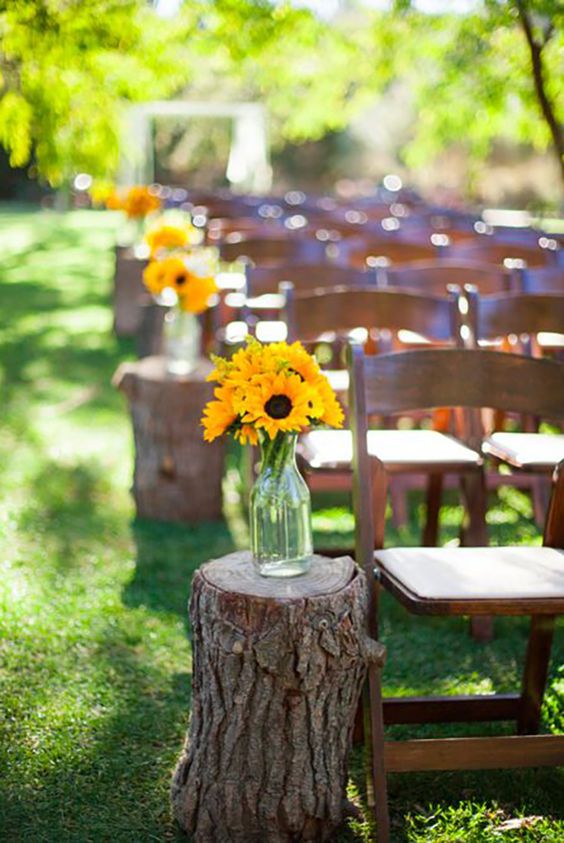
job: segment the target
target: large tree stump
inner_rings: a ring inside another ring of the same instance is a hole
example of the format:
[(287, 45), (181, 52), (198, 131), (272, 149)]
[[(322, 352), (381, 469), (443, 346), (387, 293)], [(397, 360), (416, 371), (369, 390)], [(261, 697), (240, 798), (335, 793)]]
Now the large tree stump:
[(135, 257), (132, 249), (128, 247), (116, 246), (116, 267), (115, 271), (113, 304), (114, 308), (114, 331), (118, 337), (134, 336), (139, 328), (141, 321), (141, 304), (149, 298), (147, 291), (143, 284), (142, 275), (147, 261)]
[(382, 664), (384, 648), (366, 636), (367, 587), (365, 577), (348, 556), (336, 560), (316, 556), (309, 574), (289, 580), (262, 578), (255, 572), (249, 553), (236, 553), (206, 564), (196, 574), (192, 588), (191, 613), (194, 651), (192, 713), (186, 744), (172, 781), (172, 805), (177, 822), (200, 843), (280, 843), (287, 841), (326, 841), (343, 820), (348, 756), (359, 697), (370, 659)]
[(138, 516), (168, 521), (193, 522), (220, 518), (222, 513), (222, 483), (224, 460), (223, 441), (217, 440), (211, 444), (204, 442), (200, 422), (204, 405), (213, 395), (213, 386), (205, 380), (211, 369), (211, 364), (203, 358), (195, 371), (184, 377), (167, 375), (164, 357), (147, 357), (138, 362), (121, 364), (114, 377), (113, 383), (125, 393), (129, 401), (135, 441), (135, 458), (133, 492)]

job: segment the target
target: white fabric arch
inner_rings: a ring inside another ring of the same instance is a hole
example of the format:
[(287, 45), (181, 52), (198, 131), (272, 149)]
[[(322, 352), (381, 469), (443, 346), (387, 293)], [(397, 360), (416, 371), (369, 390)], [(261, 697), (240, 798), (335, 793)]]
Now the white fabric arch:
[(264, 193), (271, 189), (272, 175), (269, 160), (265, 108), (258, 103), (209, 103), (172, 100), (150, 102), (130, 107), (126, 116), (123, 137), (123, 150), (118, 183), (126, 185), (154, 182), (154, 153), (151, 128), (152, 121), (159, 116), (179, 117), (189, 119), (193, 117), (228, 118), (233, 121), (233, 131), (230, 151), (226, 169), (226, 177), (234, 191)]

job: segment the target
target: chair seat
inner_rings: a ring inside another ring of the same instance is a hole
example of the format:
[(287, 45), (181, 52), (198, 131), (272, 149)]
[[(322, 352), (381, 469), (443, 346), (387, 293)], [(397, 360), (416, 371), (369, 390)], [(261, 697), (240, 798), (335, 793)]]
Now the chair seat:
[(339, 370), (338, 368), (334, 370), (324, 370), (323, 373), (326, 377), (334, 391), (339, 392), (347, 392), (349, 385), (349, 375), (346, 369)]
[(533, 471), (551, 471), (560, 460), (564, 459), (564, 435), (533, 433), (510, 433), (501, 432), (493, 434), (483, 442), (483, 451), (516, 467), (523, 468)]
[(519, 547), (441, 548), (396, 548), (376, 551), (374, 556), (380, 571), (382, 580), (413, 612), (436, 614), (482, 614), (493, 608), (496, 614), (564, 613), (564, 552), (548, 547)]
[[(481, 455), (449, 436), (436, 431), (424, 430), (370, 430), (368, 434), (368, 452), (381, 459), (389, 471), (414, 471), (449, 470), (456, 471), (478, 467), (481, 463)], [(301, 438), (299, 450), (302, 457), (310, 468), (315, 470), (334, 469), (350, 470), (352, 461), (352, 435), (350, 431), (321, 430), (310, 432)]]

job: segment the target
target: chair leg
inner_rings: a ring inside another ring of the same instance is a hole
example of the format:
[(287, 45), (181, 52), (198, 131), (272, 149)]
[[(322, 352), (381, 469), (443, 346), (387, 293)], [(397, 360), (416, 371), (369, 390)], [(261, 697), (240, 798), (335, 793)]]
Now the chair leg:
[(370, 763), (367, 767), (367, 789), (369, 806), (374, 813), (377, 825), (376, 839), (377, 843), (390, 843), (390, 827), (387, 794), (386, 772), (384, 762), (384, 729), (381, 684), (381, 673), (379, 667), (369, 667), (368, 680), (364, 693), (365, 729), (365, 745)]
[(550, 481), (548, 477), (536, 476), (531, 479), (531, 495), (533, 504), (534, 518), (538, 527), (542, 529), (545, 522), (551, 490)]
[[(467, 474), (461, 478), (461, 493), (465, 508), (464, 522), (461, 537), (461, 546), (487, 546), (489, 542), (486, 526), (487, 492), (484, 473), (480, 471), (479, 473)], [(485, 615), (471, 616), (470, 623), (471, 634), (475, 641), (486, 642), (493, 639), (493, 617)]]
[(493, 617), (490, 615), (475, 615), (470, 618), (470, 633), (473, 639), (478, 642), (485, 643), (491, 641), (494, 636), (494, 632)]
[(403, 477), (393, 476), (389, 480), (389, 493), (391, 505), (392, 524), (397, 528), (405, 526), (408, 521), (406, 498), (406, 489)]
[(465, 509), (463, 528), (461, 536), (461, 546), (488, 546), (488, 536), (486, 526), (487, 494), (484, 472), (480, 471), (475, 473), (463, 475), (460, 482), (461, 495)]
[(532, 616), (524, 669), (520, 710), (518, 721), (518, 733), (523, 734), (535, 734), (539, 730), (541, 708), (547, 679), (555, 622), (554, 616)]
[(438, 542), (439, 524), (439, 517), (442, 497), (443, 479), (443, 475), (439, 473), (431, 473), (428, 478), (427, 484), (426, 507), (426, 522), (424, 527), (422, 544), (427, 547), (432, 546), (436, 546)]

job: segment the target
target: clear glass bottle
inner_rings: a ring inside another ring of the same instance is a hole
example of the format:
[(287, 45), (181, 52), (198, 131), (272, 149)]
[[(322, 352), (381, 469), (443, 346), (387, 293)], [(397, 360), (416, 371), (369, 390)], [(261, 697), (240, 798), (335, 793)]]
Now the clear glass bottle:
[(165, 316), (163, 331), (164, 351), (166, 359), (166, 368), (168, 373), (180, 376), (187, 375), (195, 369), (201, 354), (201, 342), (202, 330), (197, 315), (184, 310), (177, 305), (171, 308)]
[(266, 434), (261, 434), (261, 459), (260, 472), (253, 486), (250, 497), (250, 517), (251, 549), (254, 563), (260, 575), (275, 577), (291, 577), (306, 573), (310, 568), (313, 551), (310, 493), (296, 465), (295, 454), (297, 434), (279, 432), (272, 441)]

